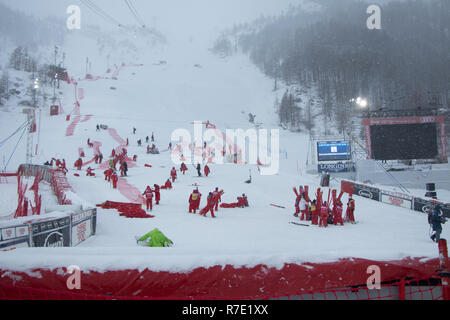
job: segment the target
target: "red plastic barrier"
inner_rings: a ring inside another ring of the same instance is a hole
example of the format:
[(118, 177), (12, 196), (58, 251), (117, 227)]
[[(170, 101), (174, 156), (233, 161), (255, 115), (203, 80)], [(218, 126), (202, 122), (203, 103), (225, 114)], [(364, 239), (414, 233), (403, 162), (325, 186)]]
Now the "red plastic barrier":
[[(109, 271), (102, 273), (91, 271), (81, 273), (82, 285), (82, 290), (77, 291), (78, 294), (87, 294), (151, 298), (157, 299), (266, 299), (274, 297), (291, 296), (302, 294), (310, 291), (329, 290), (354, 286), (365, 285), (370, 275), (367, 271), (369, 266), (378, 265), (381, 271), (381, 282), (385, 282), (408, 278), (419, 279), (425, 279), (435, 276), (435, 270), (439, 265), (439, 260), (435, 259), (421, 262), (419, 258), (396, 261), (375, 261), (353, 258), (355, 259), (344, 259), (331, 263), (306, 263), (302, 265), (287, 264), (281, 269), (260, 265), (250, 268), (246, 267), (236, 268), (229, 265), (206, 268), (198, 268), (189, 272), (183, 273), (156, 272), (148, 270), (141, 271), (135, 270)], [(68, 276), (61, 269), (49, 270), (40, 270), (25, 273), (6, 270), (0, 270), (0, 286), (8, 286), (34, 288), (44, 290), (53, 290), (68, 293), (66, 283)], [(40, 277), (31, 276), (39, 271)]]

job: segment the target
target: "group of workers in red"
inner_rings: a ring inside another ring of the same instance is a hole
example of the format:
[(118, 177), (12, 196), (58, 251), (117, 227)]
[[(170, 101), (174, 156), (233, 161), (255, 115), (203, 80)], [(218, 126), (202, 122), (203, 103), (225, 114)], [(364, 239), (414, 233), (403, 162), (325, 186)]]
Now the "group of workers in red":
[[(317, 225), (320, 227), (326, 227), (330, 224), (343, 226), (345, 222), (356, 224), (354, 215), (355, 209), (355, 202), (351, 194), (347, 204), (347, 206), (345, 219), (342, 218), (343, 212), (343, 204), (341, 200), (344, 192), (341, 192), (338, 197), (336, 190), (329, 190), (328, 201), (323, 201), (323, 192), (319, 187), (316, 194), (316, 199), (312, 201), (309, 197), (308, 186), (300, 186), (299, 191), (294, 187), (294, 192), (296, 195), (295, 208), (296, 210), (294, 214), (295, 218), (300, 216), (300, 221), (311, 221), (312, 225)], [(333, 196), (330, 202), (330, 194)], [(331, 203), (334, 206), (331, 208)]]
[[(209, 193), (207, 197), (207, 203), (205, 207), (198, 213), (205, 218), (210, 211), (212, 218), (216, 218), (214, 211), (218, 212), (219, 204), (222, 201), (221, 198), (224, 193), (225, 192), (217, 187), (214, 191)], [(196, 212), (199, 208), (202, 195), (197, 188), (192, 193), (189, 198), (189, 213), (193, 213), (196, 214)]]
[(160, 192), (161, 188), (158, 184), (154, 184), (154, 189), (153, 189), (149, 186), (147, 186), (147, 187), (142, 195), (144, 196), (147, 211), (152, 211), (153, 209), (153, 197), (155, 197), (155, 204), (159, 206), (160, 201), (160, 197), (161, 193)]

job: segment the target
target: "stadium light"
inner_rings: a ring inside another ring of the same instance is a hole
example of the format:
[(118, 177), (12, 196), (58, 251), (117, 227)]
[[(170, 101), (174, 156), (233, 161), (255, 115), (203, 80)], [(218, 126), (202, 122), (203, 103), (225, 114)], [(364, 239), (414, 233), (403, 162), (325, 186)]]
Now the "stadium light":
[(358, 98), (352, 98), (349, 102), (356, 103), (359, 107), (364, 108), (368, 107), (368, 103), (367, 99), (360, 97), (356, 97)]

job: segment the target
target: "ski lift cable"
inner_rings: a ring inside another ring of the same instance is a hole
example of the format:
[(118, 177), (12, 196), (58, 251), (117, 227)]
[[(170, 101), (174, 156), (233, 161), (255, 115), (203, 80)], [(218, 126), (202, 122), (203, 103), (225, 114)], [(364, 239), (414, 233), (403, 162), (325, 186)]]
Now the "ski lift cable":
[(87, 3), (95, 10), (101, 14), (105, 17), (112, 21), (115, 24), (121, 26), (121, 24), (115, 19), (110, 15), (103, 10), (90, 0), (83, 0)]
[(26, 131), (29, 130), (28, 126), (26, 126), (23, 130), (23, 131), (20, 137), (11, 154), (3, 170), (3, 172), (6, 172), (6, 168), (7, 168), (11, 160), (17, 149), (17, 148), (21, 141)]
[(108, 14), (103, 10), (100, 8), (90, 0), (79, 0), (92, 11), (96, 14), (107, 20), (113, 24), (117, 26), (122, 27), (122, 24)]
[(8, 137), (1, 141), (0, 142), (0, 147), (7, 141), (10, 139), (22, 130), (24, 127), (28, 125), (28, 120), (26, 121), (14, 132)]
[(91, 11), (100, 16), (104, 19), (111, 23), (116, 24), (115, 22), (110, 19), (111, 18), (103, 14), (99, 11), (93, 7), (92, 3), (88, 2), (86, 1), (88, 0), (81, 0), (79, 1), (91, 10)]
[(131, 1), (132, 0), (125, 0), (125, 2), (128, 7), (133, 15), (136, 19), (138, 23), (139, 24), (143, 27), (145, 27), (145, 24), (143, 20), (139, 14), (135, 7)]

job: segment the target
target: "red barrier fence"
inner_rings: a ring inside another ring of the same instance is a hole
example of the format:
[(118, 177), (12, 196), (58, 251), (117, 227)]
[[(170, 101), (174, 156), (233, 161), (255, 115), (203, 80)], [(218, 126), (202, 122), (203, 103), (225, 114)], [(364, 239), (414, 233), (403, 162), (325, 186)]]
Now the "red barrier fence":
[[(356, 300), (360, 301), (377, 300), (443, 300), (442, 290), (439, 278), (429, 278), (427, 279), (400, 280), (387, 284), (382, 284), (379, 289), (374, 289), (364, 286), (351, 288), (335, 289), (306, 292), (301, 292), (289, 296), (269, 297), (258, 298), (258, 300), (344, 300)], [(167, 300), (159, 297), (112, 296), (77, 293), (77, 291), (60, 291), (12, 286), (0, 285), (0, 299), (3, 300)], [(225, 298), (203, 297), (202, 300), (231, 300)], [(180, 297), (176, 298), (172, 297), (170, 300), (195, 300), (185, 297)], [(255, 300), (255, 297), (239, 298), (232, 297), (235, 300)]]
[(28, 177), (33, 176), (35, 177), (39, 175), (42, 179), (50, 184), (53, 191), (57, 197), (59, 205), (70, 205), (73, 203), (67, 199), (67, 192), (73, 190), (69, 184), (65, 175), (61, 170), (55, 169), (50, 168), (46, 166), (32, 165), (24, 164), (19, 167), (18, 171), (18, 175)]
[[(327, 263), (286, 264), (281, 269), (264, 265), (258, 265), (254, 267), (234, 267), (230, 265), (198, 268), (188, 272), (178, 273), (164, 271), (140, 270), (123, 270), (99, 272), (94, 271), (80, 272), (81, 290), (73, 292), (67, 289), (67, 281), (70, 276), (63, 267), (51, 270), (39, 269), (28, 272), (18, 272), (10, 270), (0, 270), (0, 287), (31, 288), (42, 290), (42, 294), (50, 290), (65, 294), (73, 293), (94, 296), (108, 296), (116, 298), (125, 297), (129, 299), (144, 299), (177, 300), (182, 299), (197, 300), (282, 299), (332, 299), (335, 295), (340, 299), (347, 299), (346, 295), (354, 297), (356, 288), (360, 299), (366, 294), (367, 298), (375, 298), (375, 292), (366, 288), (370, 275), (367, 271), (370, 266), (378, 266), (380, 273), (379, 282), (388, 287), (399, 287), (397, 291), (386, 289), (379, 293), (378, 298), (391, 298), (414, 297), (426, 293), (434, 299), (442, 297), (441, 282), (433, 282), (432, 291), (418, 287), (426, 286), (429, 284), (421, 282), (413, 286), (411, 282), (399, 283), (399, 279), (429, 279), (437, 277), (436, 270), (439, 266), (439, 258), (425, 261), (419, 258), (396, 261), (379, 261), (353, 258)], [(400, 284), (405, 287), (411, 287), (403, 290)], [(8, 290), (4, 295), (9, 296)], [(16, 293), (12, 290), (11, 295)]]

